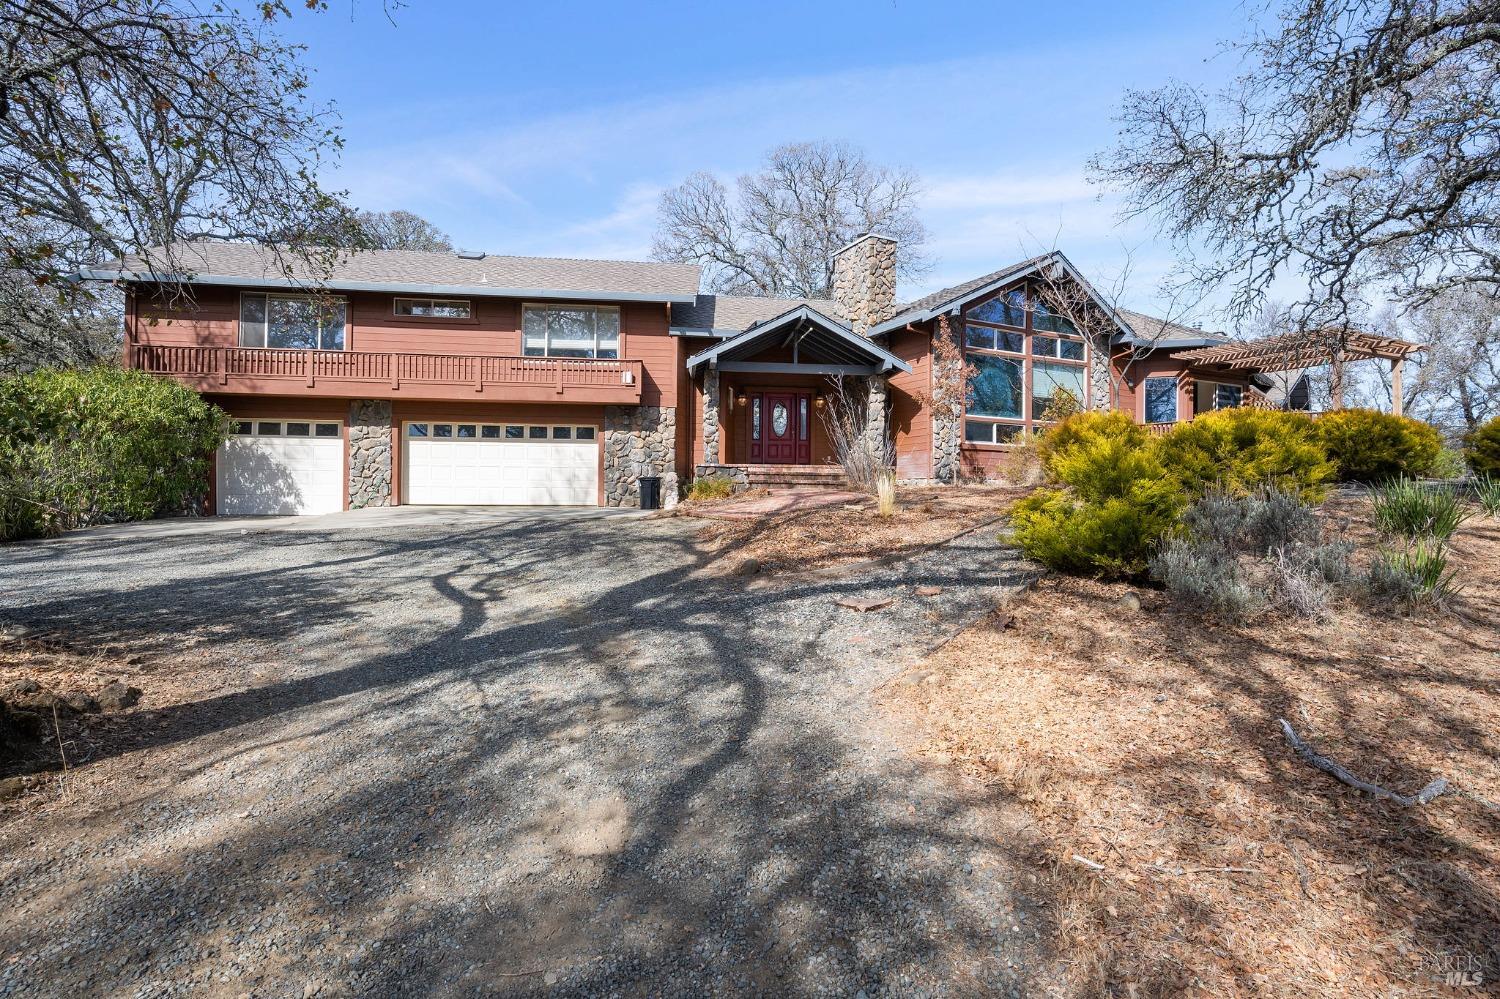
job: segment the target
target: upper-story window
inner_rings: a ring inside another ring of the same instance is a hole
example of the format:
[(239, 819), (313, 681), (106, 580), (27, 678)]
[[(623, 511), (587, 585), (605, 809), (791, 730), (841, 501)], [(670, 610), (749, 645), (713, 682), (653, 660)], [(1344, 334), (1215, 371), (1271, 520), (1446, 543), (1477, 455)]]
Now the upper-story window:
[(1087, 389), (1086, 343), (1070, 322), (1017, 288), (966, 310), (964, 326), (964, 349), (970, 372), (967, 390), (964, 439), (976, 443), (1004, 443), (1024, 431), (1053, 420), (1053, 407), (1064, 392), (1083, 404)]
[(619, 357), (620, 323), (620, 309), (611, 306), (547, 305), (526, 305), (523, 311), (523, 354), (530, 356), (576, 357), (615, 359)]
[(241, 297), (241, 309), (238, 341), (241, 346), (256, 347), (344, 350), (346, 342), (347, 305), (344, 299), (305, 295), (244, 293)]
[(394, 314), (400, 317), (429, 318), (470, 319), (472, 313), (470, 299), (434, 298), (407, 298), (399, 297), (394, 299)]

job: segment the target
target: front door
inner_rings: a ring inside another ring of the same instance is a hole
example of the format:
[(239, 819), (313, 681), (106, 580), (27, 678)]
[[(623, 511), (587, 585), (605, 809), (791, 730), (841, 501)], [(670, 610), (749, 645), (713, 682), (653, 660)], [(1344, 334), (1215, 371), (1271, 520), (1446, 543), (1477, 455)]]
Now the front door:
[(751, 462), (771, 464), (809, 464), (811, 460), (810, 394), (789, 391), (756, 393), (751, 398)]

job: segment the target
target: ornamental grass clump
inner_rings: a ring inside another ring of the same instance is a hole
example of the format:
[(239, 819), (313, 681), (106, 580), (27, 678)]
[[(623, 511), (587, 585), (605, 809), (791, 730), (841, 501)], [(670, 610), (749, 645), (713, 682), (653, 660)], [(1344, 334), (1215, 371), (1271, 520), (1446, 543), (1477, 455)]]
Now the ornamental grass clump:
[(1476, 501), (1484, 512), (1491, 517), (1500, 517), (1500, 477), (1482, 475), (1476, 477), (1470, 486)]
[(1372, 513), (1377, 530), (1388, 537), (1408, 540), (1431, 539), (1445, 544), (1469, 516), (1458, 491), (1452, 487), (1427, 485), (1412, 479), (1403, 478), (1391, 481), (1375, 488), (1372, 493)]
[(1371, 566), (1367, 582), (1372, 595), (1389, 599), (1402, 604), (1440, 608), (1462, 588), (1457, 582), (1457, 568), (1449, 566), (1448, 547), (1435, 539), (1426, 538), (1412, 541), (1395, 550), (1384, 550)]
[(733, 484), (730, 479), (722, 476), (700, 476), (693, 480), (689, 489), (688, 498), (693, 501), (715, 501), (728, 498), (733, 493)]

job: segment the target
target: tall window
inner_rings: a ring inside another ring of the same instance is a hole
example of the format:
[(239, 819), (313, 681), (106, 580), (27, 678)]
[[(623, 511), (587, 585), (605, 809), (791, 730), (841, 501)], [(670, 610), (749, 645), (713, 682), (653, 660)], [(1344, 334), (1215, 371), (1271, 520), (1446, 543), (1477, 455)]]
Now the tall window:
[(238, 341), (241, 346), (303, 349), (344, 350), (346, 342), (347, 306), (343, 299), (305, 295), (259, 294), (242, 294)]
[(1177, 403), (1178, 389), (1176, 377), (1147, 377), (1143, 384), (1144, 417), (1146, 423), (1171, 423), (1177, 421)]
[(964, 430), (964, 440), (976, 443), (1004, 443), (1025, 430), (1052, 421), (1054, 405), (1065, 392), (1080, 404), (1087, 398), (1087, 345), (1071, 323), (1047, 309), (1042, 303), (1028, 299), (1025, 291), (1015, 289), (966, 310), (964, 322), (964, 350), (970, 368)]
[(620, 313), (619, 307), (564, 305), (527, 305), (523, 311), (523, 354), (530, 356), (576, 357), (613, 359), (619, 357)]

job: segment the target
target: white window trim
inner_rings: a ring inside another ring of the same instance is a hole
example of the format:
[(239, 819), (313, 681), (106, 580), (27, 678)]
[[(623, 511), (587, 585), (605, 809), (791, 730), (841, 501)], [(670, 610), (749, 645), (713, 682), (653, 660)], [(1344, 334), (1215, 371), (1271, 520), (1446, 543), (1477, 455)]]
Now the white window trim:
[[(351, 318), (348, 298), (344, 296), (322, 296), (294, 293), (240, 291), (239, 296), (239, 310), (236, 316), (236, 346), (257, 349), (313, 349), (337, 352), (352, 350), (351, 341)], [(274, 298), (279, 299), (295, 299), (325, 301), (342, 303), (344, 307), (344, 347), (336, 349), (319, 347), (315, 348), (268, 348), (269, 334), (269, 300)], [(241, 343), (242, 332), (244, 301), (248, 296), (266, 299), (265, 341), (257, 347)]]
[(525, 317), (528, 310), (539, 309), (544, 311), (550, 309), (588, 309), (594, 311), (596, 315), (594, 325), (593, 352), (590, 358), (571, 358), (580, 360), (587, 359), (598, 359), (599, 345), (599, 337), (597, 314), (600, 310), (615, 312), (620, 318), (619, 326), (615, 341), (616, 359), (620, 359), (623, 352), (624, 332), (623, 309), (618, 306), (600, 305), (589, 303), (533, 302), (523, 302), (521, 309), (521, 352), (524, 357), (555, 357), (551, 350), (550, 325), (546, 326), (546, 344), (543, 354), (526, 354), (526, 328)]

